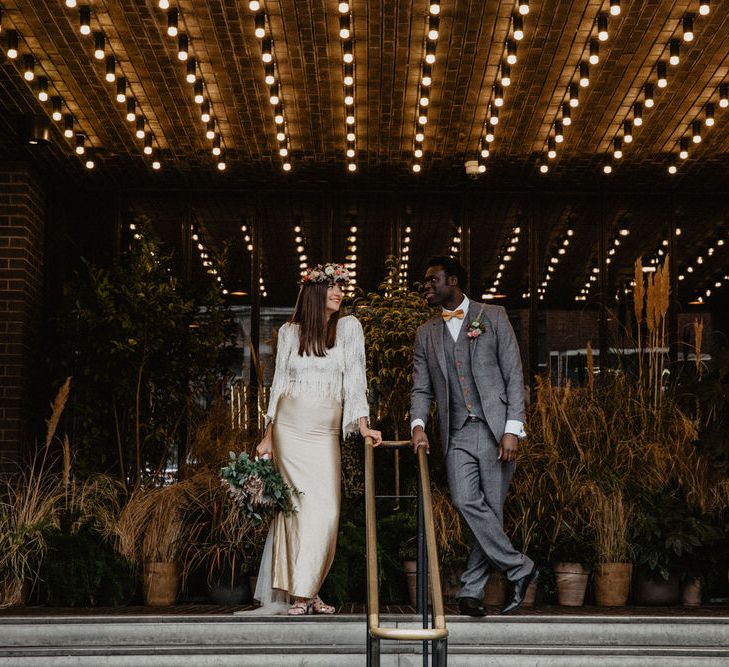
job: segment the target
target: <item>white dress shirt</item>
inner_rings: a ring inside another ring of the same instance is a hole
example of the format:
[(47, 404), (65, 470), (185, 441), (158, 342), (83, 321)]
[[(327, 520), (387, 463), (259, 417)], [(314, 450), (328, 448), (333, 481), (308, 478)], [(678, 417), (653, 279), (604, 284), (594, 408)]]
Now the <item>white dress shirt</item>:
[[(459, 319), (455, 317), (451, 317), (445, 324), (450, 334), (454, 341), (458, 339), (461, 329), (468, 320), (468, 310), (470, 301), (466, 295), (464, 295), (463, 301), (455, 310), (461, 309), (464, 314), (464, 319)], [(515, 435), (519, 438), (525, 438), (526, 434), (523, 423), (518, 420), (507, 420), (505, 427), (504, 432)], [(424, 422), (420, 419), (416, 419), (411, 421), (411, 432), (418, 425), (424, 428)], [(443, 312), (452, 312), (444, 308)]]

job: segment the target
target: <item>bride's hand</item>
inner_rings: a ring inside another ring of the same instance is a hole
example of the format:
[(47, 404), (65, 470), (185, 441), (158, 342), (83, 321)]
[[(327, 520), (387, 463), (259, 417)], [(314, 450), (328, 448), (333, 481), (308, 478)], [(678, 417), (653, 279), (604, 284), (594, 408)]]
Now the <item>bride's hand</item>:
[(256, 451), (259, 458), (266, 458), (273, 459), (273, 453), (272, 440), (270, 436), (263, 439), (257, 447)]
[(370, 437), (372, 440), (372, 446), (375, 447), (382, 443), (382, 435), (380, 431), (368, 428), (361, 428), (360, 432), (363, 438)]

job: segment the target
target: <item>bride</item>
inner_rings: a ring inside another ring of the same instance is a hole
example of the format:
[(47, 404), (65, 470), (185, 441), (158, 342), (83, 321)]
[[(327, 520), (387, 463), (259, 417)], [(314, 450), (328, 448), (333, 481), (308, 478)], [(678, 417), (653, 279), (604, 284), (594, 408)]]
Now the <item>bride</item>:
[(311, 268), (305, 273), (292, 318), (279, 329), (275, 369), (266, 419), (266, 432), (256, 451), (259, 456), (273, 458), (284, 480), (302, 493), (293, 501), (297, 511), (289, 515), (277, 514), (270, 527), (264, 550), (254, 597), (262, 603), (262, 613), (276, 613), (288, 606), (288, 615), (331, 614), (336, 610), (321, 600), (318, 593), (333, 561), (337, 539), (340, 503), (340, 431), (345, 435), (358, 431), (363, 437), (370, 436), (376, 446), (382, 441), (381, 432), (369, 428), (364, 340), (361, 324), (354, 316), (340, 317), (343, 288), (349, 281), (348, 271), (340, 264), (329, 263)]

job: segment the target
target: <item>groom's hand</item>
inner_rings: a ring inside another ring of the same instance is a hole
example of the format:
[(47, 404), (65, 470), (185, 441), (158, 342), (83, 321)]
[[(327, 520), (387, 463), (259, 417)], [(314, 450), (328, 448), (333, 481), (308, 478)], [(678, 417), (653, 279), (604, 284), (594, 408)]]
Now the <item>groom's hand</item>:
[(429, 441), (427, 435), (424, 430), (423, 427), (418, 425), (413, 429), (412, 434), (413, 451), (417, 454), (418, 448), (421, 447), (425, 447), (428, 454), (429, 454)]
[(504, 462), (508, 462), (515, 461), (516, 459), (518, 444), (518, 439), (516, 435), (509, 433), (504, 433), (501, 439), (498, 459)]

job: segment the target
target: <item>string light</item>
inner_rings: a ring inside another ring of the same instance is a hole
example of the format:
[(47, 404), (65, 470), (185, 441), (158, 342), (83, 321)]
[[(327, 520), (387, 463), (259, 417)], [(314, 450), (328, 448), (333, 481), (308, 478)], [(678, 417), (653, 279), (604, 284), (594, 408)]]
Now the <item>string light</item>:
[(354, 23), (349, 3), (339, 3), (339, 34), (341, 42), (342, 56), (342, 68), (344, 103), (345, 125), (345, 147), (346, 167), (349, 174), (357, 171), (356, 153), (357, 149), (355, 102), (356, 94), (354, 72), (354, 56), (353, 45), (354, 37), (352, 27)]

